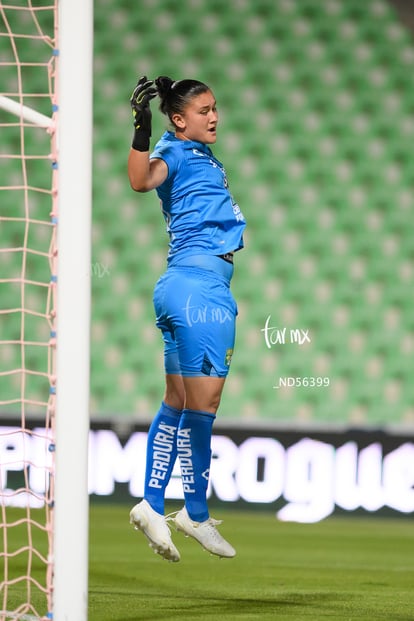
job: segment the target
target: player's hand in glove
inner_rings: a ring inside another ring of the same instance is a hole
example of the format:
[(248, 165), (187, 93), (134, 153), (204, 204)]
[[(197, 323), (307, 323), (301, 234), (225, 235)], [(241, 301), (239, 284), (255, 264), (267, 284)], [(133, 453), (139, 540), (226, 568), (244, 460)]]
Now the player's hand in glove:
[(139, 80), (131, 96), (130, 101), (133, 115), (135, 130), (132, 144), (132, 148), (139, 151), (149, 151), (151, 132), (151, 125), (152, 115), (149, 103), (157, 94), (157, 90), (152, 80), (148, 80), (146, 76), (142, 76)]

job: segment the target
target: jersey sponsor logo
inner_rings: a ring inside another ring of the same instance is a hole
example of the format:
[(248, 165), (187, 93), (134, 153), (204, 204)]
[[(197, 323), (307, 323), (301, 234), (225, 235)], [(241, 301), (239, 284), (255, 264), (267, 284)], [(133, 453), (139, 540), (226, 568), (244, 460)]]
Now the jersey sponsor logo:
[[(210, 155), (202, 152), (195, 148), (192, 150), (193, 154), (204, 158), (208, 158), (209, 163), (215, 168), (221, 171), (223, 178), (223, 183), (225, 188), (228, 189), (229, 185), (226, 173), (224, 168), (221, 163), (214, 159), (210, 157)], [(236, 202), (230, 193), (231, 202), (234, 215), (237, 222), (244, 222), (245, 219), (238, 204)]]
[(235, 202), (234, 201), (232, 197), (232, 207), (233, 211), (236, 221), (240, 222), (239, 221), (243, 222), (246, 220), (245, 219), (238, 204)]
[(208, 155), (207, 154), (202, 152), (195, 148), (193, 149), (192, 150), (193, 154), (202, 157), (208, 157)]

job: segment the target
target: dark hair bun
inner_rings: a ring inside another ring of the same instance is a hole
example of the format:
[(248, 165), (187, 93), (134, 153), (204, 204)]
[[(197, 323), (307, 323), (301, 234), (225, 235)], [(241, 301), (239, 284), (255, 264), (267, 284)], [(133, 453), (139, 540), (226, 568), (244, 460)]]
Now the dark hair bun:
[(172, 79), (166, 76), (160, 76), (155, 79), (155, 83), (161, 100), (163, 100), (171, 89), (174, 82)]
[(208, 86), (202, 82), (190, 79), (185, 79), (174, 81), (169, 77), (165, 76), (160, 76), (155, 79), (155, 83), (160, 99), (160, 104), (159, 108), (163, 114), (167, 115), (172, 123), (173, 114), (183, 114), (186, 106), (191, 99), (196, 96), (209, 90)]

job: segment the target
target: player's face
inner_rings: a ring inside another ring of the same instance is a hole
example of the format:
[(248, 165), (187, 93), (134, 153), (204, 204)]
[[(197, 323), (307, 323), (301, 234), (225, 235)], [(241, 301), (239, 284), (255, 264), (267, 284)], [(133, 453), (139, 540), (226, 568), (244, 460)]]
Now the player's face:
[(216, 101), (211, 91), (206, 92), (196, 96), (188, 103), (183, 114), (173, 116), (173, 120), (176, 125), (176, 134), (178, 138), (200, 142), (206, 144), (212, 144), (216, 142), (216, 133), (218, 121), (218, 115), (216, 105)]

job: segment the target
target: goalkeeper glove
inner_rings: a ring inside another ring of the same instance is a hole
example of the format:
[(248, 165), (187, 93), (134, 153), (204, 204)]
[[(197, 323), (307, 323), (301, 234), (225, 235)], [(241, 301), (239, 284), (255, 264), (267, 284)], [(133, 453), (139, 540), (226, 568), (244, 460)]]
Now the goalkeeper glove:
[(151, 125), (152, 115), (149, 104), (150, 100), (154, 98), (157, 94), (157, 90), (152, 80), (148, 80), (146, 76), (142, 76), (139, 80), (131, 96), (130, 101), (133, 115), (135, 130), (132, 145), (133, 149), (144, 152), (149, 150), (151, 131)]

